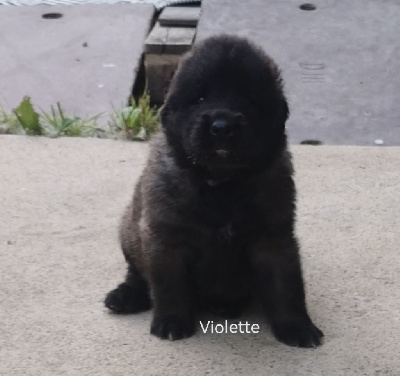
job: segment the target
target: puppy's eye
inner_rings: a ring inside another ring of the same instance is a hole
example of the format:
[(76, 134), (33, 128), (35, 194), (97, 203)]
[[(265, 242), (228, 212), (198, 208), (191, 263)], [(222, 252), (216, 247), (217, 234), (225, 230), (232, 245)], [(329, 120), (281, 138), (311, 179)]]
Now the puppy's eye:
[(263, 103), (264, 105), (263, 101), (260, 101), (260, 98), (254, 97), (250, 97), (248, 98), (247, 99), (248, 103), (255, 108), (260, 109), (261, 109), (264, 107)]
[(204, 103), (204, 96), (198, 96), (200, 97), (195, 97), (191, 102), (192, 105), (198, 105), (202, 103), (203, 101)]
[(259, 103), (259, 98), (258, 98), (255, 96), (250, 96), (247, 98), (250, 103), (254, 105), (258, 105)]

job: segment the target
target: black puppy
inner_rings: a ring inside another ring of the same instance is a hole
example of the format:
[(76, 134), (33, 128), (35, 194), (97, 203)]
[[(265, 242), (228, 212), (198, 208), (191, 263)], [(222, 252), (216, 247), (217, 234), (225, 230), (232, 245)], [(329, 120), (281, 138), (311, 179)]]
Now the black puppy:
[(150, 332), (160, 338), (179, 339), (191, 336), (196, 330), (195, 315), (199, 309), (209, 308), (229, 317), (237, 316), (252, 296), (260, 300), (277, 339), (289, 345), (307, 347), (319, 346), (323, 334), (312, 322), (307, 313), (298, 244), (294, 232), (295, 210), (295, 186), (292, 177), (293, 171), (285, 133), (285, 124), (289, 111), (282, 87), (280, 73), (273, 60), (245, 39), (224, 35), (208, 39), (194, 48), (183, 60), (172, 82), (162, 113), (162, 131), (153, 139), (148, 163), (137, 185), (133, 199), (123, 218), (120, 232), (122, 249), (129, 266), (125, 282), (107, 295), (105, 303), (109, 309), (123, 313), (132, 313), (148, 309), (154, 304), (154, 316)]

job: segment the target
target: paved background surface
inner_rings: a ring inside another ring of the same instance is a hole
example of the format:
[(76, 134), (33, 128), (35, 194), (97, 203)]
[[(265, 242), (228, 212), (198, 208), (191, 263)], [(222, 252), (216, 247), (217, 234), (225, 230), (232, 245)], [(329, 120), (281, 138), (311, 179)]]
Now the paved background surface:
[[(9, 7), (0, 7), (0, 104), (8, 110), (15, 108), (27, 94), (35, 106), (49, 112), (51, 106), (60, 101), (63, 108), (69, 113), (84, 116), (93, 116), (100, 113), (112, 111), (112, 106), (119, 108), (126, 105), (130, 97), (144, 42), (155, 8), (151, 5), (114, 4), (108, 5), (55, 6)], [(64, 17), (57, 19), (43, 19), (42, 14), (49, 13), (61, 13)]]
[[(259, 44), (276, 60), (282, 69), (291, 109), (291, 116), (288, 124), (291, 143), (299, 143), (304, 140), (315, 139), (327, 144), (373, 145), (381, 139), (384, 145), (400, 145), (400, 73), (399, 69), (400, 49), (397, 21), (400, 17), (400, 3), (396, 0), (315, 0), (316, 11), (305, 11), (298, 8), (304, 1), (250, 0), (202, 0), (202, 13), (198, 27), (197, 40), (219, 33), (232, 33), (247, 37)], [(154, 10), (152, 5), (118, 3), (113, 5), (2, 7), (0, 13), (0, 57), (0, 104), (9, 110), (15, 108), (25, 94), (31, 96), (34, 104), (47, 111), (58, 101), (71, 113), (82, 116), (91, 116), (112, 111), (112, 104), (118, 108), (126, 103), (131, 91)], [(64, 16), (59, 19), (44, 20), (40, 17), (44, 12), (61, 12)], [(103, 116), (99, 121), (107, 124), (108, 116)]]
[(298, 143), (305, 139), (317, 139), (327, 144), (373, 145), (376, 139), (382, 139), (386, 145), (400, 145), (400, 64), (400, 41), (398, 27), (400, 16), (400, 2), (396, 0), (375, 1), (371, 0), (316, 0), (311, 2), (318, 8), (313, 11), (300, 11), (299, 6), (307, 1), (249, 0), (204, 0), (197, 35), (198, 41), (216, 33), (232, 33), (247, 37), (259, 44), (276, 60), (282, 69), (292, 114), (288, 123), (291, 142)]
[[(118, 0), (0, 0), (0, 5), (9, 5), (13, 6), (16, 5), (29, 5), (46, 4), (50, 5), (65, 4), (74, 4), (78, 5), (83, 4), (98, 3), (103, 4), (105, 3), (114, 4), (118, 2)], [(124, 2), (129, 3), (141, 3), (152, 4), (156, 7), (161, 9), (162, 8), (169, 5), (179, 4), (180, 5), (185, 3), (189, 4), (198, 2), (195, 0), (124, 0)]]
[(325, 345), (315, 350), (290, 348), (278, 343), (267, 329), (261, 316), (256, 313), (245, 315), (243, 319), (262, 324), (263, 331), (257, 335), (204, 335), (201, 331), (192, 339), (166, 343), (149, 335), (150, 313), (128, 316), (109, 314), (102, 306), (103, 295), (121, 281), (125, 266), (117, 239), (117, 226), (122, 212), (129, 199), (146, 157), (147, 144), (91, 139), (52, 139), (17, 136), (0, 136), (1, 181), (0, 186), (0, 374), (5, 375), (226, 375), (391, 375), (400, 375), (399, 347), (400, 295), (399, 231), (400, 179), (398, 172), (400, 148), (293, 146), (299, 192), (298, 234), (301, 242), (310, 311), (314, 320), (325, 332)]

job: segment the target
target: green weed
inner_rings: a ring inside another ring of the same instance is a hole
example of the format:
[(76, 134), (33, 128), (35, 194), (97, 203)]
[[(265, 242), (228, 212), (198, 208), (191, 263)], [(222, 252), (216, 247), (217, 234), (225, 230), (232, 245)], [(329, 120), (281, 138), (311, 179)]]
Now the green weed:
[(27, 135), (45, 135), (45, 130), (39, 120), (39, 115), (34, 109), (31, 102), (29, 97), (24, 97), (24, 98), (17, 108), (13, 110), (13, 112), (17, 118), (19, 123), (25, 131)]
[[(103, 114), (99, 114), (89, 118), (83, 118), (76, 116), (71, 116), (66, 114), (61, 105), (57, 102), (56, 106), (51, 106), (49, 113), (42, 110), (40, 114), (36, 112), (29, 97), (25, 97), (15, 110), (9, 113), (0, 106), (0, 133), (14, 134), (41, 135), (51, 137), (59, 137), (63, 136), (76, 137), (102, 137), (107, 136), (105, 130), (98, 127), (98, 118)], [(130, 106), (120, 109), (115, 109), (115, 107), (109, 123), (112, 132), (116, 132), (123, 133), (124, 137), (130, 140), (146, 140), (150, 138), (151, 134), (157, 131), (159, 127), (159, 120), (160, 110), (151, 107), (149, 94), (146, 92), (137, 102), (132, 98), (130, 102)]]
[(15, 134), (19, 133), (19, 123), (17, 118), (14, 113), (7, 113), (7, 112), (1, 105), (0, 107), (0, 134)]
[(48, 135), (52, 137), (68, 136), (69, 137), (88, 137), (93, 136), (95, 132), (102, 131), (96, 126), (98, 117), (102, 115), (100, 114), (87, 119), (74, 116), (69, 116), (65, 114), (59, 102), (57, 102), (56, 109), (53, 105), (49, 114), (43, 111), (41, 117), (44, 124), (48, 131)]
[(158, 130), (159, 126), (160, 109), (158, 109), (151, 107), (149, 94), (146, 91), (141, 98), (136, 102), (132, 97), (130, 101), (130, 106), (120, 109), (115, 109), (111, 119), (110, 125), (112, 129), (116, 129), (123, 132), (126, 138), (130, 140), (148, 140), (152, 134)]

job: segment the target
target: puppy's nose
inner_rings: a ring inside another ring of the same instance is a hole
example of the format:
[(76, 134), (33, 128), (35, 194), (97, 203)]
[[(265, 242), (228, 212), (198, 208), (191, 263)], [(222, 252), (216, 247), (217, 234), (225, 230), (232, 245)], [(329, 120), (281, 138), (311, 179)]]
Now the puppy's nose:
[(221, 137), (233, 135), (232, 134), (232, 128), (228, 121), (223, 119), (219, 119), (212, 122), (210, 131), (212, 135), (217, 136), (223, 136)]

